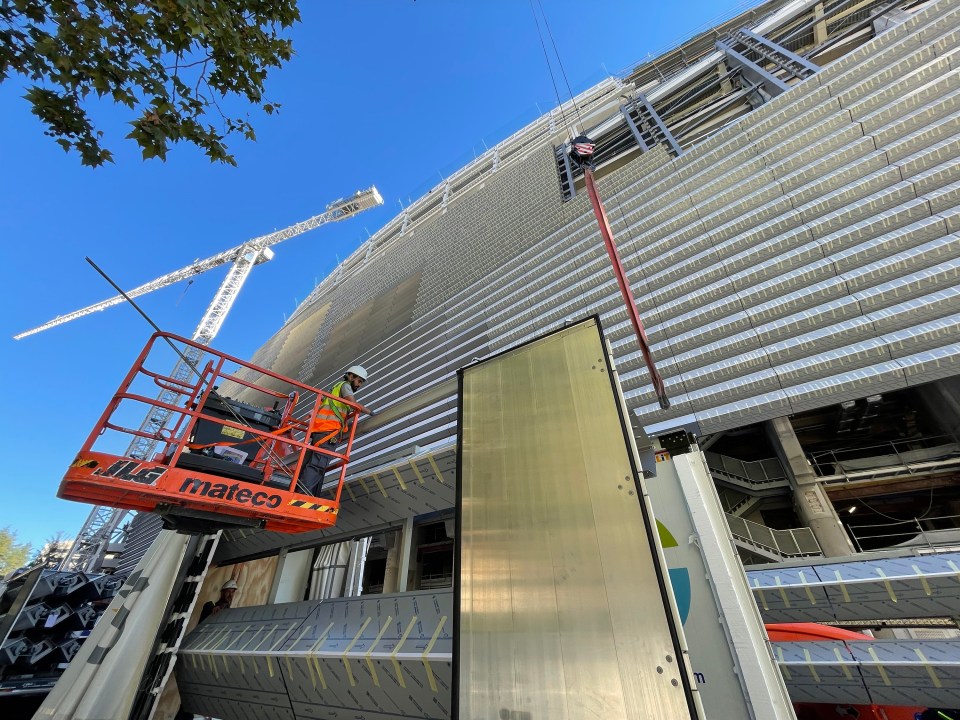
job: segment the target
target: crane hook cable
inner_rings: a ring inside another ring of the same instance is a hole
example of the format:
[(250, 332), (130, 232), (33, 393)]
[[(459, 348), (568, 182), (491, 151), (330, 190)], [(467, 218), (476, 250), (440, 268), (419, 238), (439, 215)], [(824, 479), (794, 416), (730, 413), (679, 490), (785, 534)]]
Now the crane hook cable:
[[(161, 329), (134, 300), (127, 295), (118, 284), (113, 281), (89, 256), (84, 259), (144, 318), (157, 333), (164, 333)], [(200, 380), (204, 378), (197, 368), (195, 362), (188, 357), (166, 336), (162, 335), (163, 339)], [(225, 398), (212, 388), (209, 394), (219, 400), (239, 424), (254, 429), (251, 425), (235, 411)], [(262, 439), (254, 434), (254, 441), (274, 460), (282, 466), (282, 459), (273, 449), (268, 447)], [(298, 479), (297, 486), (305, 488)]]

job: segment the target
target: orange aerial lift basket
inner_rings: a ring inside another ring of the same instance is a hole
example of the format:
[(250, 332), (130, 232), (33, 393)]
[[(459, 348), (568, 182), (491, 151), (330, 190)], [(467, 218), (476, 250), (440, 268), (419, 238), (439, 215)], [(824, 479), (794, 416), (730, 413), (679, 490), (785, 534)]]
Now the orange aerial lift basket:
[[(290, 533), (324, 529), (335, 524), (360, 407), (337, 397), (348, 409), (344, 445), (336, 452), (309, 445), (309, 424), (329, 394), (178, 336), (158, 332), (151, 337), (62, 480), (57, 497), (99, 505), (161, 514), (167, 527), (187, 532), (200, 532), (229, 527), (255, 527)], [(331, 456), (328, 469), (335, 470), (312, 496), (298, 481), (312, 451)], [(175, 370), (162, 373), (153, 368), (173, 366)], [(147, 419), (135, 429), (129, 424), (143, 419), (145, 410)]]

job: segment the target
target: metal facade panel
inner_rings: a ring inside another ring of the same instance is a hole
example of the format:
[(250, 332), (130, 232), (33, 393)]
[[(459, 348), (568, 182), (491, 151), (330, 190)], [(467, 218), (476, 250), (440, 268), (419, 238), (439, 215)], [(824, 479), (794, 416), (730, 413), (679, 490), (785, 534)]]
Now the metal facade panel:
[(659, 568), (654, 542), (637, 494), (636, 475), (626, 443), (597, 324), (589, 320), (462, 371), (459, 558), (458, 702), (460, 720), (486, 719), (503, 713), (555, 718), (670, 718), (693, 717), (665, 604), (664, 571)]
[(792, 642), (774, 642), (773, 647), (792, 698), (795, 702), (869, 704), (903, 706), (957, 707), (960, 703), (960, 651), (955, 641), (848, 640), (844, 641)]
[(773, 642), (773, 650), (788, 688), (791, 698), (795, 702), (872, 704), (871, 695), (860, 674), (858, 664), (845, 644), (841, 642)]
[(406, 518), (452, 507), (454, 503), (455, 483), (455, 453), (450, 443), (445, 446), (419, 451), (403, 459), (357, 473), (345, 484), (342, 509), (337, 525), (327, 530), (297, 536), (254, 530), (227, 531), (215, 558), (219, 563), (278, 551), (282, 547), (308, 547), (326, 544), (392, 524), (398, 525)]
[(955, 617), (960, 613), (960, 553), (943, 553), (930, 555), (875, 559), (841, 563), (826, 562), (797, 567), (783, 567), (748, 571), (748, 578), (765, 622), (793, 622), (896, 619), (901, 618)]
[[(922, 246), (943, 237), (930, 226), (879, 239), (938, 212), (949, 232), (957, 231), (958, 184), (951, 181), (956, 155), (958, 91), (955, 10), (939, 1), (832, 63), (817, 74), (688, 147), (678, 159), (658, 147), (611, 169), (601, 180), (625, 266), (667, 382), (676, 396), (697, 391), (671, 417), (688, 417), (713, 431), (833, 403), (838, 392), (848, 399), (957, 373), (951, 353), (931, 343), (896, 350), (903, 372), (859, 358), (836, 370), (812, 362), (777, 380), (775, 399), (769, 385), (720, 388), (729, 378), (710, 366), (739, 354), (763, 349), (832, 324), (947, 291), (956, 285), (956, 245)], [(347, 261), (341, 274), (323, 283), (300, 313), (330, 306), (344, 319), (396, 279), (424, 272), (410, 321), (388, 336), (371, 330), (363, 345), (377, 376), (363, 399), (378, 408), (404, 402), (417, 393), (423, 378), (446, 374), (480, 356), (536, 337), (546, 325), (598, 312), (612, 339), (632, 410), (644, 427), (668, 429), (629, 337), (617, 291), (597, 245), (594, 220), (583, 197), (557, 202), (554, 151), (544, 131), (551, 119), (542, 118), (496, 150), (516, 163), (488, 174), (473, 163), (465, 172), (480, 178), (468, 195), (453, 193), (444, 213), (408, 211), (417, 219), (408, 227), (405, 213), (369, 242), (377, 250)], [(771, 336), (759, 334), (748, 348), (721, 347), (717, 358), (705, 351), (680, 363), (667, 358), (827, 303), (845, 300), (844, 316)], [(454, 424), (411, 412), (415, 431), (399, 422), (361, 439), (363, 447), (382, 454), (406, 441), (424, 445), (453, 439)], [(857, 325), (857, 336), (844, 342), (842, 332), (823, 334), (781, 353), (772, 364), (791, 363), (871, 339), (866, 325)], [(877, 325), (873, 338), (890, 347), (886, 336), (959, 311), (956, 298), (948, 297), (938, 316), (897, 317), (893, 327)], [(620, 107), (619, 91), (610, 86), (588, 92), (595, 109)], [(436, 191), (414, 204), (437, 207)], [(684, 389), (680, 373), (699, 379), (695, 387)]]
[(447, 720), (451, 713), (452, 593), (448, 590), (359, 597), (225, 610), (200, 625), (186, 640), (177, 670), (178, 683), (185, 708), (231, 718), (244, 717), (290, 718), (409, 718)]

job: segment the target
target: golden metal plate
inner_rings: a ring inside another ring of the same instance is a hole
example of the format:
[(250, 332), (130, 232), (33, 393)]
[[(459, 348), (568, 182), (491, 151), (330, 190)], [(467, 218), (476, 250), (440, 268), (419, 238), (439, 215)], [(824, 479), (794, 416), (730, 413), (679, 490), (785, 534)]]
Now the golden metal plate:
[(664, 588), (656, 570), (657, 557), (638, 496), (638, 488), (598, 325), (593, 319), (462, 370), (459, 562), (458, 720), (616, 719), (673, 720), (694, 717), (665, 604)]

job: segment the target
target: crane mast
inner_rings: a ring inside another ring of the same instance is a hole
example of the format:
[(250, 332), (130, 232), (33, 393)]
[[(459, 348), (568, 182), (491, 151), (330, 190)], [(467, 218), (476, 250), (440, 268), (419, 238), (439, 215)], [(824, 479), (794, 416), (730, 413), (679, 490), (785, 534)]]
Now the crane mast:
[[(376, 188), (372, 187), (329, 204), (325, 212), (281, 230), (249, 240), (241, 245), (151, 281), (126, 293), (131, 297), (139, 296), (230, 262), (232, 266), (190, 339), (207, 346), (215, 337), (254, 266), (272, 259), (274, 254), (270, 247), (327, 223), (339, 221), (382, 204), (383, 200)], [(77, 535), (69, 553), (61, 563), (60, 570), (93, 571), (129, 512), (123, 509), (95, 506)], [(156, 447), (160, 433), (172, 412), (155, 406), (148, 413), (138, 430), (153, 437), (135, 437), (124, 455), (137, 459), (147, 459)], [(57, 318), (43, 325), (15, 336), (19, 339), (124, 302), (122, 295), (112, 298)], [(187, 380), (203, 353), (189, 347), (186, 353), (189, 363), (179, 358), (171, 375), (177, 380)], [(181, 395), (165, 389), (157, 396), (161, 402), (175, 405)]]
[[(222, 252), (204, 260), (198, 260), (185, 267), (150, 281), (127, 292), (128, 297), (134, 298), (203, 273), (218, 266), (236, 261), (248, 252), (260, 252), (269, 247), (313, 229), (323, 224), (343, 220), (365, 210), (381, 205), (383, 201), (375, 186), (358, 192), (353, 196), (330, 203), (325, 212), (281, 230), (249, 240), (241, 245)], [(124, 298), (119, 295), (56, 318), (42, 325), (15, 335), (14, 339), (20, 339), (122, 303)]]

